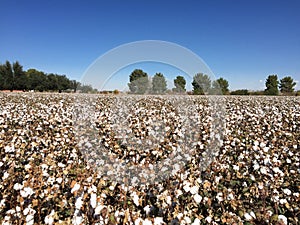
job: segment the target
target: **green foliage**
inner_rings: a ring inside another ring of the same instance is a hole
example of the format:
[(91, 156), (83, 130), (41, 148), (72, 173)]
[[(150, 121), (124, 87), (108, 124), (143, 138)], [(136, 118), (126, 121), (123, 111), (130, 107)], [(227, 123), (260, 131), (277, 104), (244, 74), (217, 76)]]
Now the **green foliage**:
[(97, 89), (94, 89), (91, 85), (79, 84), (77, 88), (77, 90), (83, 93), (97, 93)]
[(249, 91), (246, 89), (240, 89), (238, 90), (236, 90), (229, 93), (232, 95), (249, 95)]
[(229, 94), (229, 85), (228, 81), (223, 78), (220, 78), (218, 79), (214, 81), (213, 80), (212, 87), (212, 92), (210, 93), (217, 94), (222, 94), (224, 95)]
[(76, 90), (80, 82), (69, 80), (65, 75), (61, 75), (50, 73), (52, 74), (47, 74), (41, 71), (34, 69), (29, 69), (26, 71), (23, 70), (23, 68), (17, 60), (13, 65), (8, 61), (4, 64), (0, 64), (0, 90), (24, 90), (47, 91), (60, 91), (58, 92), (65, 91), (71, 89)]
[(167, 83), (165, 78), (163, 74), (161, 73), (156, 73), (153, 78), (152, 81), (152, 93), (157, 94), (162, 94), (166, 92), (167, 88)]
[(48, 78), (44, 72), (36, 70), (37, 69), (30, 69), (26, 71), (27, 83), (27, 89), (29, 90), (33, 90), (42, 91), (51, 90), (50, 86), (49, 88), (50, 83), (48, 82)]
[(144, 71), (140, 69), (135, 69), (130, 75), (130, 81), (128, 84), (129, 88), (131, 93), (138, 94), (142, 94), (146, 93), (149, 88), (150, 85), (148, 75)]
[(194, 76), (192, 84), (193, 86), (193, 93), (197, 95), (204, 95), (204, 94), (209, 92), (211, 88), (211, 81), (208, 75), (202, 73), (198, 73)]
[(285, 94), (292, 94), (294, 92), (294, 88), (296, 85), (296, 84), (293, 79), (292, 77), (288, 76), (283, 78), (280, 81), (280, 91)]
[(184, 77), (182, 76), (177, 76), (174, 80), (174, 84), (175, 88), (173, 90), (174, 92), (179, 93), (184, 93), (186, 90), (185, 85), (186, 87), (186, 81)]
[(277, 95), (279, 94), (278, 85), (279, 84), (277, 75), (269, 75), (266, 81), (265, 86), (266, 84), (265, 94), (268, 95)]
[(264, 95), (264, 91), (252, 91), (248, 93), (251, 95), (256, 96), (260, 95)]
[(0, 81), (1, 79), (0, 88), (3, 90), (13, 90), (14, 83), (13, 74), (13, 70), (11, 65), (9, 61), (6, 61), (5, 64), (1, 65), (0, 66)]
[(18, 61), (17, 60), (14, 64), (13, 62), (13, 89), (20, 90), (26, 90), (27, 88), (27, 82), (28, 80), (26, 78), (25, 72), (23, 71), (23, 67), (20, 65)]
[(72, 88), (74, 93), (76, 93), (77, 89), (80, 84), (81, 83), (75, 80), (72, 80), (71, 83)]

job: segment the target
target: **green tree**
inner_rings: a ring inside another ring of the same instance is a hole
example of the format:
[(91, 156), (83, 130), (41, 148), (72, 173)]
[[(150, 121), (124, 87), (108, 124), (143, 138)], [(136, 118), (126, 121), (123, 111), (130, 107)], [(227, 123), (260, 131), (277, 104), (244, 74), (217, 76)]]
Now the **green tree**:
[(150, 82), (149, 84), (149, 79), (147, 73), (140, 69), (135, 69), (130, 75), (130, 81), (128, 84), (129, 88), (131, 93), (138, 94), (142, 94), (146, 93), (149, 88)]
[(98, 90), (93, 88), (91, 85), (83, 84), (79, 83), (78, 87), (77, 89), (83, 93), (97, 93)]
[(225, 95), (229, 93), (229, 84), (227, 80), (223, 78), (220, 78), (218, 79), (214, 81), (213, 80), (212, 87), (212, 93), (215, 94), (221, 94)]
[(81, 83), (75, 80), (72, 80), (71, 83), (72, 88), (74, 92), (75, 93), (76, 93), (77, 89), (80, 84)]
[(71, 89), (72, 87), (71, 81), (65, 76), (67, 75), (58, 75), (56, 74), (58, 85), (58, 91), (60, 92), (64, 90)]
[(206, 93), (210, 91), (211, 87), (211, 80), (208, 75), (202, 73), (198, 73), (194, 76), (192, 84), (193, 86), (193, 93), (197, 95), (204, 95)]
[(59, 89), (58, 80), (56, 74), (51, 73), (47, 75), (48, 81), (48, 82), (47, 86), (48, 90), (57, 91)]
[(277, 75), (269, 75), (266, 81), (265, 86), (266, 84), (265, 94), (268, 95), (277, 95), (279, 94), (278, 85), (279, 84)]
[(49, 83), (46, 81), (48, 81), (47, 76), (44, 72), (36, 70), (37, 69), (29, 69), (26, 71), (27, 85), (27, 89), (31, 90), (42, 91), (50, 90), (48, 86)]
[(237, 90), (230, 92), (231, 95), (249, 95), (250, 94), (248, 90), (246, 89), (241, 89)]
[(1, 65), (0, 68), (0, 75), (1, 83), (0, 85), (2, 90), (13, 90), (14, 79), (13, 76), (13, 70), (11, 65), (9, 61), (6, 61), (5, 64)]
[(296, 84), (293, 79), (292, 77), (288, 76), (283, 78), (280, 80), (280, 89), (281, 93), (290, 94), (292, 94), (294, 92), (294, 88), (296, 85)]
[(167, 88), (167, 83), (165, 78), (163, 74), (161, 73), (156, 73), (153, 78), (152, 81), (152, 93), (157, 94), (162, 94), (166, 92)]
[(13, 62), (13, 80), (14, 80), (13, 84), (14, 84), (13, 88), (17, 90), (23, 90), (27, 89), (27, 81), (25, 73), (23, 70), (23, 68), (17, 60), (14, 64)]
[(179, 93), (184, 93), (186, 90), (186, 81), (184, 77), (182, 76), (177, 76), (174, 80), (174, 84), (175, 88), (174, 87), (173, 91)]

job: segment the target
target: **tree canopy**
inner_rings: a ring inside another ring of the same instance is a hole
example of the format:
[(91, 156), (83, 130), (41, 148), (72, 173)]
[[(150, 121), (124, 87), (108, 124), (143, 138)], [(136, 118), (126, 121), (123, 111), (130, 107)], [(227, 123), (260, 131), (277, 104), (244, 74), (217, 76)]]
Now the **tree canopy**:
[(288, 76), (285, 77), (280, 80), (280, 90), (283, 94), (284, 93), (290, 94), (294, 92), (294, 88), (296, 85), (296, 84), (293, 79), (292, 77)]
[(211, 80), (209, 76), (205, 74), (201, 73), (197, 73), (193, 78), (193, 83), (192, 81), (193, 89), (193, 93), (196, 94), (204, 95), (204, 94), (209, 92), (211, 88)]
[(153, 78), (152, 81), (152, 93), (157, 94), (162, 94), (166, 92), (167, 90), (167, 83), (165, 78), (163, 74), (161, 73), (156, 73)]
[(174, 92), (179, 93), (184, 93), (186, 90), (186, 81), (184, 77), (182, 76), (177, 76), (174, 80), (174, 84), (175, 88), (173, 90)]
[(278, 80), (278, 76), (276, 75), (269, 75), (266, 81), (265, 86), (266, 84), (265, 94), (268, 95), (277, 95), (279, 94), (278, 85), (279, 84)]
[(214, 81), (213, 80), (212, 87), (212, 93), (217, 94), (221, 94), (225, 95), (229, 93), (229, 84), (227, 80), (223, 78), (220, 78), (218, 79)]
[(37, 70), (32, 68), (25, 71), (23, 70), (23, 66), (17, 61), (12, 64), (8, 61), (6, 61), (5, 64), (0, 64), (0, 90), (21, 90), (25, 91), (29, 90), (42, 91), (56, 91), (60, 92), (62, 91), (71, 90), (75, 91), (81, 88), (84, 90), (90, 90), (90, 88), (84, 87), (87, 85), (80, 85), (80, 82), (74, 80), (70, 80), (66, 75), (61, 75), (52, 73), (48, 74), (42, 71)]
[(148, 91), (150, 84), (148, 76), (143, 70), (139, 69), (135, 69), (130, 75), (130, 81), (128, 84), (129, 88), (131, 93), (138, 94), (144, 94)]

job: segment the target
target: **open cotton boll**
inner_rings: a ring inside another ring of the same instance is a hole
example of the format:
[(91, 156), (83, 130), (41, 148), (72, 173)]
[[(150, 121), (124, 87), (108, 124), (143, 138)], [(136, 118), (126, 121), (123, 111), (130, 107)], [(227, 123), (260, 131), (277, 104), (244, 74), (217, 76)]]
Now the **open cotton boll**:
[(72, 189), (71, 188), (71, 193), (72, 193), (79, 190), (80, 188), (80, 184), (76, 183)]
[(284, 224), (288, 224), (287, 218), (283, 215), (278, 215), (278, 220), (283, 222)]
[(91, 193), (90, 201), (90, 205), (94, 208), (96, 208), (97, 200), (97, 195), (95, 193)]
[(199, 187), (200, 186), (194, 186), (190, 188), (190, 193), (193, 194), (193, 195), (198, 193)]
[(26, 187), (22, 190), (20, 190), (20, 192), (21, 196), (25, 198), (32, 195), (34, 192), (30, 187)]
[(162, 217), (155, 217), (154, 220), (154, 225), (162, 225), (166, 223), (164, 222)]
[(250, 221), (254, 219), (253, 218), (249, 213), (245, 213), (244, 216), (246, 221)]
[(197, 194), (193, 196), (194, 199), (197, 204), (198, 204), (202, 201), (202, 197), (198, 194)]

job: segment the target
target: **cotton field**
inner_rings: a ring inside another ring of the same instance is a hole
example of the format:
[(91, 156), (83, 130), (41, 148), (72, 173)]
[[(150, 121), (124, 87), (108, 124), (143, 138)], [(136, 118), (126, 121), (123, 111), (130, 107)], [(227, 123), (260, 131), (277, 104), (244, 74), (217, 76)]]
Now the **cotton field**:
[(156, 96), (110, 95), (13, 93), (0, 93), (0, 220), (2, 224), (154, 224), (300, 224), (300, 97), (230, 96)]

